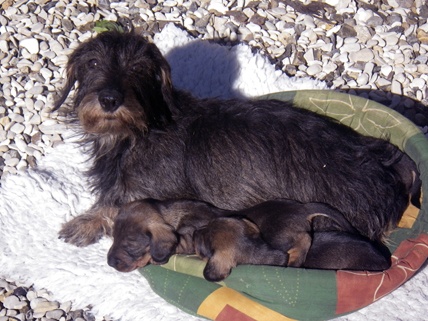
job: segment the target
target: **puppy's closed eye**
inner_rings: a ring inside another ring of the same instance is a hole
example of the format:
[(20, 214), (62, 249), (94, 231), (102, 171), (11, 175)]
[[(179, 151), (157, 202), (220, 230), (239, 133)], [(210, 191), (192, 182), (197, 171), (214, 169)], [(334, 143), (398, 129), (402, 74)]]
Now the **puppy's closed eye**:
[(142, 234), (137, 237), (134, 236), (131, 238), (124, 240), (123, 245), (123, 247), (126, 253), (131, 257), (135, 259), (139, 258), (144, 255), (148, 250), (149, 245), (150, 247), (150, 240), (148, 236)]

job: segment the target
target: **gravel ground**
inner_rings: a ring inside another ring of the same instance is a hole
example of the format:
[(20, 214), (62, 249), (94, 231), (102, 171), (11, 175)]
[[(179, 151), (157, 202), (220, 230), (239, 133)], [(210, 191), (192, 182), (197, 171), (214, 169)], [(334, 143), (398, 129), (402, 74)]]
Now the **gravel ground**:
[[(290, 76), (315, 78), (324, 81), (332, 88), (364, 96), (389, 106), (407, 117), (428, 133), (428, 22), (428, 6), (425, 0), (344, 0), (309, 1), (288, 0), (278, 1), (222, 0), (208, 1), (204, 0), (124, 1), (94, 0), (90, 1), (70, 0), (49, 1), (45, 0), (0, 0), (0, 167), (1, 175), (11, 174), (35, 165), (48, 149), (61, 143), (64, 115), (60, 112), (50, 112), (57, 94), (63, 83), (64, 69), (68, 54), (80, 43), (92, 35), (95, 22), (104, 19), (134, 24), (137, 31), (151, 37), (172, 21), (196, 37), (229, 45), (244, 42), (266, 55), (276, 67)], [(55, 303), (47, 290), (21, 286), (17, 280), (0, 280), (0, 320), (91, 320), (90, 307), (86, 310), (72, 311), (72, 303)]]

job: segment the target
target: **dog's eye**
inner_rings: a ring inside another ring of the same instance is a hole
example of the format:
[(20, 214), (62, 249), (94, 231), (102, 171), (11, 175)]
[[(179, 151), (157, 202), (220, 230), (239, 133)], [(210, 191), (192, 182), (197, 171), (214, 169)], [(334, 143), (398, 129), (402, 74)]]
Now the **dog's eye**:
[(140, 66), (138, 65), (132, 65), (130, 68), (132, 72), (137, 72), (141, 70)]
[(98, 61), (95, 59), (91, 59), (90, 61), (89, 59), (88, 66), (90, 69), (94, 69), (97, 68), (98, 64)]

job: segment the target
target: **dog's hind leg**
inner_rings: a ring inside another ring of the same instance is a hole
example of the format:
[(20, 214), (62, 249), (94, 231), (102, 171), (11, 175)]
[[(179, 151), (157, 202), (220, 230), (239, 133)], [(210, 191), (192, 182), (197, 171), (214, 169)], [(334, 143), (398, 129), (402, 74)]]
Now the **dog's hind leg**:
[(80, 215), (65, 223), (59, 233), (59, 238), (64, 240), (65, 242), (73, 244), (77, 246), (82, 247), (95, 243), (105, 235), (111, 236), (115, 217), (116, 217), (120, 208), (114, 207), (94, 207), (82, 215)]

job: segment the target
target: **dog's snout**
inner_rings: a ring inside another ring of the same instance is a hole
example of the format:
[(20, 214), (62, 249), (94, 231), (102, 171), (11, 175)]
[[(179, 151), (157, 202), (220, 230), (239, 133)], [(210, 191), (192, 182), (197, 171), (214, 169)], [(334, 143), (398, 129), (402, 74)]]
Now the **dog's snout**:
[(98, 99), (104, 111), (109, 112), (113, 112), (117, 110), (123, 102), (123, 95), (119, 92), (116, 90), (103, 90), (98, 94)]
[(121, 261), (121, 260), (116, 257), (112, 255), (108, 255), (108, 265), (114, 268), (116, 268)]

